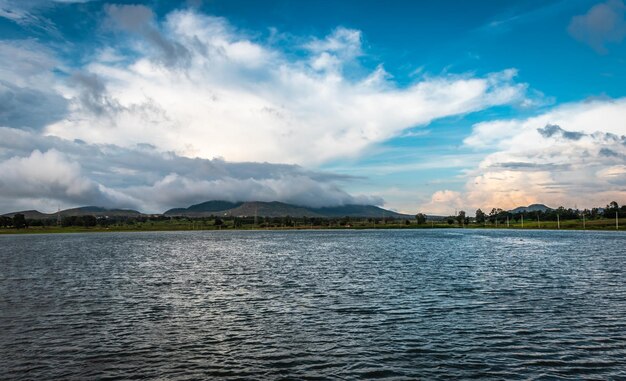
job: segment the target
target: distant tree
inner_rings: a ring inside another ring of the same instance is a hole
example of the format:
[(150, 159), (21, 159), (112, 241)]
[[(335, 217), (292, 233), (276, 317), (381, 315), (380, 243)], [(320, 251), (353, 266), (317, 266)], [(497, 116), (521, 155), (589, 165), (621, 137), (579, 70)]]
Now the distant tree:
[(44, 226), (44, 221), (40, 219), (27, 219), (27, 225), (30, 226)]
[(85, 227), (91, 227), (96, 226), (97, 220), (95, 216), (91, 215), (87, 215), (82, 217), (82, 225)]
[(477, 209), (475, 213), (475, 218), (477, 223), (484, 223), (486, 218), (486, 214), (480, 209)]
[(459, 211), (457, 216), (456, 217), (457, 222), (459, 225), (464, 224), (466, 219), (466, 215), (465, 211), (461, 210), (462, 211)]
[(498, 208), (493, 208), (491, 212), (489, 214), (489, 219), (491, 223), (495, 223), (496, 220), (498, 220), (499, 215), (503, 213), (504, 212), (502, 209)]
[(454, 224), (455, 220), (455, 217), (451, 216), (447, 217), (447, 223), (450, 225)]
[(233, 225), (235, 228), (239, 228), (243, 226), (243, 220), (242, 218), (234, 217), (233, 221)]
[(603, 213), (605, 218), (614, 218), (616, 213), (620, 212), (619, 211), (619, 204), (615, 201), (611, 201), (605, 208)]
[(0, 227), (8, 227), (12, 226), (12, 219), (8, 217), (4, 216), (0, 216)]
[(26, 221), (24, 214), (18, 213), (13, 216), (13, 227), (17, 229), (25, 228), (27, 226)]
[(220, 226), (220, 227), (224, 224), (222, 220), (218, 217), (216, 217), (214, 221), (214, 225), (216, 226)]
[(422, 213), (417, 213), (415, 216), (415, 218), (417, 222), (418, 225), (424, 224), (426, 221), (426, 215)]

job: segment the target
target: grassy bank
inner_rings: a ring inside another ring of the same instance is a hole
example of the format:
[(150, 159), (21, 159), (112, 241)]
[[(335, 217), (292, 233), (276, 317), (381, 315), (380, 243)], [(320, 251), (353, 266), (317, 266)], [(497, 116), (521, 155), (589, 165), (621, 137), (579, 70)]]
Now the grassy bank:
[[(22, 229), (6, 228), (0, 228), (0, 234), (41, 234), (64, 233), (111, 232), (169, 231), (212, 230), (293, 230), (322, 229), (326, 230), (345, 229), (422, 229), (445, 228), (496, 229), (513, 229), (536, 230), (541, 229), (558, 230), (616, 230), (615, 219), (599, 219), (582, 222), (582, 220), (571, 220), (561, 221), (559, 225), (556, 221), (525, 221), (524, 223), (511, 221), (507, 226), (506, 222), (480, 224), (474, 223), (462, 226), (456, 224), (449, 224), (445, 222), (427, 222), (421, 225), (411, 220), (408, 225), (403, 221), (396, 221), (384, 223), (373, 223), (366, 220), (360, 221), (352, 221), (348, 224), (331, 223), (327, 224), (308, 224), (295, 222), (289, 225), (264, 225), (245, 224), (237, 226), (231, 221), (224, 221), (224, 225), (218, 226), (206, 221), (186, 220), (151, 221), (131, 224), (120, 224), (104, 227), (100, 226), (88, 227), (34, 226)], [(626, 231), (626, 219), (619, 219), (619, 231)]]

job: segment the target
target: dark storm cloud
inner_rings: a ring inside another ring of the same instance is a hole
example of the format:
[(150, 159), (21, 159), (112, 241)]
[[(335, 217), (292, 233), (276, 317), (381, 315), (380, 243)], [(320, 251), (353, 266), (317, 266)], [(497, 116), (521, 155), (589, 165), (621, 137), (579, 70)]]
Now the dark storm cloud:
[(107, 5), (105, 9), (109, 17), (110, 23), (114, 26), (122, 30), (142, 36), (149, 44), (155, 48), (157, 52), (156, 60), (162, 64), (169, 67), (183, 67), (187, 66), (191, 58), (191, 54), (186, 47), (179, 43), (166, 38), (156, 26), (154, 22), (155, 15), (150, 8), (142, 5)]
[(560, 136), (566, 139), (575, 141), (580, 139), (586, 135), (581, 132), (576, 132), (564, 130), (559, 125), (548, 124), (543, 128), (536, 129), (543, 136), (547, 138), (555, 136), (555, 135)]
[(506, 162), (504, 163), (498, 163), (490, 166), (496, 168), (516, 170), (521, 171), (528, 170), (526, 171), (532, 171), (540, 170), (551, 171), (567, 170), (571, 167), (569, 165), (561, 164), (544, 163), (522, 162)]
[(57, 93), (47, 92), (32, 88), (19, 86), (0, 80), (0, 126), (5, 126), (17, 128), (29, 128), (40, 129), (46, 125), (60, 120), (66, 116), (68, 109), (68, 104), (67, 100)]
[(70, 82), (82, 90), (76, 100), (80, 103), (82, 107), (97, 115), (102, 115), (111, 112), (120, 111), (122, 108), (120, 104), (108, 96), (105, 85), (96, 74), (77, 72), (72, 75)]
[(589, 9), (586, 14), (573, 17), (568, 27), (568, 32), (573, 38), (590, 46), (597, 52), (601, 54), (608, 54), (607, 44), (612, 43), (620, 43), (626, 35), (626, 22), (625, 17), (626, 6), (622, 0), (611, 0), (598, 4)]

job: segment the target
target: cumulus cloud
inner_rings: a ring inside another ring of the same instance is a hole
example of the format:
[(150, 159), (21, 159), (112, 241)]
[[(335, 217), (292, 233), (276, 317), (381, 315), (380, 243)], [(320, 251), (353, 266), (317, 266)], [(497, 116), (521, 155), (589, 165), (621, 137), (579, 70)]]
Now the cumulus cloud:
[(569, 34), (575, 39), (588, 45), (600, 54), (604, 54), (608, 53), (607, 44), (612, 43), (621, 43), (626, 35), (626, 22), (625, 15), (626, 7), (622, 0), (610, 0), (593, 6), (586, 14), (573, 17), (568, 27)]
[(98, 96), (85, 98), (85, 88), (66, 86), (62, 95), (73, 100), (69, 117), (47, 127), (46, 133), (70, 139), (78, 138), (88, 142), (126, 146), (144, 142), (184, 156), (223, 157), (235, 161), (269, 161), (314, 165), (337, 158), (357, 156), (369, 147), (401, 134), (404, 130), (429, 123), (436, 118), (473, 112), (497, 105), (523, 102), (527, 85), (515, 83), (515, 69), (477, 77), (466, 75), (450, 75), (430, 77), (403, 87), (396, 85), (382, 66), (358, 78), (342, 74), (345, 65), (355, 65), (363, 52), (360, 31), (339, 27), (323, 38), (309, 38), (301, 55), (296, 56), (239, 31), (222, 18), (203, 15), (191, 10), (174, 11), (159, 22), (147, 7), (110, 5), (106, 7), (111, 23), (133, 36), (108, 51), (107, 56), (123, 57), (117, 60), (103, 59), (99, 54), (82, 69), (82, 78), (99, 79)]
[(429, 206), (436, 210), (444, 209), (446, 204), (457, 203), (468, 209), (500, 207), (507, 209), (534, 203), (544, 203), (551, 206), (588, 207), (603, 205), (614, 199), (621, 203), (626, 202), (626, 176), (623, 176), (626, 151), (626, 98), (614, 100), (598, 100), (564, 105), (544, 114), (527, 119), (486, 122), (475, 125), (472, 133), (465, 141), (466, 146), (477, 149), (491, 151), (475, 170), (470, 171), (467, 175), (469, 179), (463, 191), (439, 202), (433, 200)]
[[(494, 106), (527, 102), (526, 85), (515, 82), (516, 71), (512, 69), (480, 76), (469, 74), (426, 76), (407, 85), (399, 86), (381, 64), (371, 71), (359, 65), (366, 52), (361, 31), (338, 27), (325, 36), (283, 40), (280, 45), (239, 31), (225, 19), (202, 14), (191, 9), (174, 11), (158, 19), (150, 8), (140, 5), (106, 5), (103, 44), (66, 65), (52, 50), (34, 41), (0, 41), (0, 160), (5, 187), (17, 180), (9, 166), (21, 167), (39, 191), (0, 193), (0, 208), (12, 210), (19, 205), (55, 210), (57, 202), (66, 207), (87, 204), (130, 207), (153, 213), (210, 199), (284, 201), (307, 206), (328, 206), (357, 203), (383, 204), (382, 198), (352, 195), (341, 189), (349, 177), (306, 169), (336, 159), (362, 155), (369, 147), (425, 125), (438, 118), (474, 112)], [(27, 17), (38, 17), (39, 2), (11, 8)], [(47, 160), (60, 168), (47, 167), (51, 178), (35, 173), (36, 164)]]
[(448, 190), (441, 190), (433, 193), (429, 202), (422, 205), (421, 206), (420, 210), (427, 211), (428, 214), (441, 215), (453, 215), (455, 211), (461, 210), (466, 206), (461, 193), (456, 191)]
[(342, 189), (340, 184), (354, 179), (350, 177), (317, 171), (311, 171), (295, 165), (260, 163), (233, 163), (218, 159), (206, 159), (181, 157), (171, 152), (162, 152), (152, 146), (144, 144), (129, 148), (112, 145), (97, 145), (78, 140), (72, 141), (11, 128), (0, 128), (0, 208), (6, 212), (22, 207), (27, 208), (39, 207), (49, 211), (56, 209), (58, 204), (65, 206), (90, 205), (113, 207), (132, 207), (148, 212), (160, 212), (173, 207), (179, 207), (214, 199), (237, 201), (281, 201), (301, 205), (317, 207), (350, 204), (382, 204), (383, 200), (378, 197), (351, 195)]
[(78, 164), (70, 161), (65, 155), (56, 150), (52, 149), (45, 152), (35, 150), (28, 156), (22, 157), (14, 156), (0, 163), (0, 205), (4, 204), (39, 206), (56, 202), (68, 203), (129, 206), (135, 202), (131, 198), (94, 182), (83, 175)]

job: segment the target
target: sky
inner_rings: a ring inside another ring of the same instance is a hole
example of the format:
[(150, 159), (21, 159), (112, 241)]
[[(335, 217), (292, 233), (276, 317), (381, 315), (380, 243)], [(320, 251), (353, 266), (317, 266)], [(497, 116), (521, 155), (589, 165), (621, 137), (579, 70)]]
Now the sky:
[(0, 213), (34, 208), (44, 212), (85, 205), (135, 209), (152, 214), (213, 199), (236, 201), (279, 201), (314, 207), (369, 203), (402, 212), (448, 215), (460, 210), (511, 208), (534, 203), (581, 208), (626, 203), (626, 6), (622, 0), (594, 1), (377, 1), (195, 0), (191, 1), (0, 0)]

